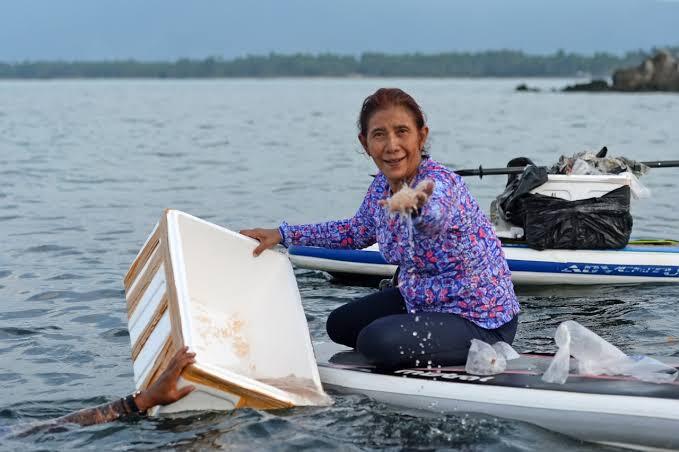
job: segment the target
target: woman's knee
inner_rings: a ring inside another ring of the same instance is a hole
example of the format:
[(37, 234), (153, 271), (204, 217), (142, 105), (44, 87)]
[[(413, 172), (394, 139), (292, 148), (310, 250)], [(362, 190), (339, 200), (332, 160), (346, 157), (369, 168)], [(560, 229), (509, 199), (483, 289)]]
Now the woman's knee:
[(409, 357), (413, 354), (408, 348), (403, 332), (388, 316), (373, 322), (361, 330), (356, 341), (356, 348), (360, 352), (371, 362), (380, 367), (394, 367), (400, 365)]
[(326, 330), (329, 337), (333, 342), (351, 347), (355, 347), (355, 343), (349, 343), (349, 330), (351, 329), (348, 320), (346, 305), (344, 305), (337, 308), (330, 313), (326, 321)]
[(405, 312), (405, 307), (398, 289), (394, 289), (369, 295), (361, 299), (342, 305), (331, 312), (326, 321), (326, 330), (331, 341), (355, 348), (359, 332), (374, 321), (391, 315)]

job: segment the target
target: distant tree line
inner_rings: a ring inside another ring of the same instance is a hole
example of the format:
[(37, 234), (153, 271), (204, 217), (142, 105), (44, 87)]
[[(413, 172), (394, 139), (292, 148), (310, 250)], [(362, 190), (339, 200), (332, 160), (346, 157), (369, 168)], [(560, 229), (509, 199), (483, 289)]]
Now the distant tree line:
[[(473, 53), (403, 54), (365, 53), (358, 57), (332, 54), (297, 54), (287, 55), (272, 53), (265, 56), (249, 56), (228, 60), (217, 57), (210, 57), (202, 60), (182, 59), (172, 62), (148, 62), (132, 60), (100, 61), (32, 61), (9, 63), (0, 63), (0, 78), (9, 79), (94, 78), (213, 78), (236, 77), (345, 77), (349, 76), (382, 77), (549, 77), (588, 75), (594, 77), (609, 76), (616, 69), (637, 65), (645, 58), (656, 52), (653, 48), (649, 53), (641, 50), (626, 53), (622, 56), (606, 53), (597, 53), (589, 56), (559, 51), (550, 55), (531, 55), (520, 51), (502, 50)], [(679, 47), (669, 47), (669, 51), (675, 54), (679, 53)]]

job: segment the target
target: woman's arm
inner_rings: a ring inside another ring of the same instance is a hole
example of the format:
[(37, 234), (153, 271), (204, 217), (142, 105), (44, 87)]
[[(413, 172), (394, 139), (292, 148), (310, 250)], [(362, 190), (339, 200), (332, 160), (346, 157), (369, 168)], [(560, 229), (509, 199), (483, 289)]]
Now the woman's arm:
[(352, 218), (341, 220), (311, 224), (295, 225), (289, 225), (284, 221), (278, 229), (268, 229), (258, 228), (241, 230), (240, 233), (261, 242), (252, 253), (257, 257), (262, 251), (273, 247), (280, 243), (285, 246), (298, 245), (318, 246), (328, 248), (349, 248), (354, 249), (366, 247), (375, 243), (376, 239), (375, 222), (374, 217), (376, 208), (381, 208), (378, 204), (379, 199), (383, 198), (384, 184), (378, 181), (379, 175), (371, 185), (362, 203), (357, 212)]
[(347, 219), (311, 224), (297, 225), (292, 226), (284, 222), (278, 229), (282, 239), (281, 243), (285, 246), (296, 245), (316, 246), (328, 248), (343, 248), (358, 249), (366, 247), (376, 243), (375, 209), (380, 208), (378, 201), (384, 196), (380, 188), (382, 184), (378, 176), (374, 180), (365, 196), (361, 205), (354, 216)]

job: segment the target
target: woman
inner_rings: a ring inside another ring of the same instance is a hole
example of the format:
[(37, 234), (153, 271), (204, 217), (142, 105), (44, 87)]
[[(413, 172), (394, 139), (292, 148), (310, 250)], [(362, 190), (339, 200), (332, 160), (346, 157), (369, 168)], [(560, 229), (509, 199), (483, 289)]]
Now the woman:
[(344, 220), (293, 226), (283, 222), (278, 229), (251, 229), (240, 232), (261, 242), (254, 254), (277, 245), (307, 245), (331, 248), (363, 248), (377, 242), (387, 262), (399, 265), (398, 286), (341, 306), (331, 313), (327, 321), (327, 332), (333, 341), (357, 349), (376, 365), (385, 368), (426, 365), (456, 365), (464, 363), (473, 337), (490, 343), (503, 341), (511, 344), (516, 333), (519, 310), (508, 267), (499, 242), (489, 221), (457, 174), (428, 157), (424, 150), (429, 131), (420, 107), (411, 96), (399, 89), (382, 88), (364, 100), (358, 122), (359, 132), (358, 139), (379, 170), (355, 216)]

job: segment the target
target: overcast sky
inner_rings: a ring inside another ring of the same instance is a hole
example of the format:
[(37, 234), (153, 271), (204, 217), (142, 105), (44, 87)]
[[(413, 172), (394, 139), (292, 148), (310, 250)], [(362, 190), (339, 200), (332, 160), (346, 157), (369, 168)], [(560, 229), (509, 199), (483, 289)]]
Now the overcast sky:
[(473, 51), (505, 48), (523, 50), (529, 53), (551, 53), (559, 49), (589, 54), (599, 50), (618, 53), (640, 48), (647, 50), (654, 46), (679, 45), (679, 0), (347, 0), (343, 1), (315, 0), (0, 0), (0, 61), (48, 59), (123, 59), (157, 60), (217, 56), (228, 58), (250, 54), (310, 52), (328, 52), (348, 54), (376, 51), (392, 53), (417, 52)]

